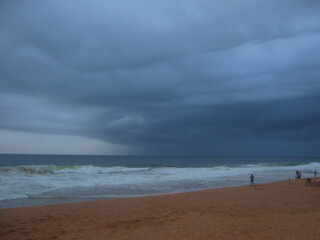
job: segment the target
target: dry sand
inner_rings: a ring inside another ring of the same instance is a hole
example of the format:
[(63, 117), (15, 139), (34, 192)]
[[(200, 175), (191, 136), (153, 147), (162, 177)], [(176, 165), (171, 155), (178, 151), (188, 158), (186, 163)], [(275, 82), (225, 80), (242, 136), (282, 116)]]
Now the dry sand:
[(188, 193), (125, 199), (118, 199), (35, 207), (31, 207), (0, 210), (0, 240), (11, 239), (36, 240), (57, 239), (61, 240), (70, 239), (102, 240), (111, 239), (127, 240), (132, 239), (146, 239), (151, 240), (162, 239), (166, 240), (175, 239), (187, 240), (192, 239), (227, 239), (238, 240), (243, 239), (247, 240), (252, 239), (258, 240), (263, 239), (320, 240), (320, 187), (307, 187), (303, 178), (302, 180), (292, 180), (290, 186), (287, 181), (257, 185), (255, 188), (249, 186), (218, 189)]

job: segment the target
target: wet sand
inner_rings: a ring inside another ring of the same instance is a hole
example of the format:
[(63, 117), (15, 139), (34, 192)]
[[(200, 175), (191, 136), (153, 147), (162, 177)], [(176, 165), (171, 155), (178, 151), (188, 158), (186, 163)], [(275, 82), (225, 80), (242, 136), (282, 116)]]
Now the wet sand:
[(248, 186), (217, 189), (196, 192), (136, 198), (103, 200), (97, 201), (46, 206), (5, 209), (0, 209), (0, 240), (6, 240), (13, 239), (34, 240), (57, 239), (62, 240), (73, 239), (97, 240), (114, 239), (125, 240), (134, 239), (163, 240), (178, 239), (184, 240), (195, 239), (228, 239), (232, 240), (265, 239), (303, 239), (320, 240), (320, 187), (310, 187), (305, 185), (305, 179), (291, 180), (291, 184), (287, 181), (257, 185), (255, 188)]

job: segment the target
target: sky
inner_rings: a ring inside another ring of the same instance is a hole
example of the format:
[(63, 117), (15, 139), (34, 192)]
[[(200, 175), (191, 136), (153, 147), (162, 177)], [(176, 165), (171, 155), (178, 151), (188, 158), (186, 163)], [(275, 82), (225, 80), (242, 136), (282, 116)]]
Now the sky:
[(83, 154), (245, 156), (286, 156), (309, 157), (320, 156), (320, 1), (314, 0), (261, 0), (135, 0), (89, 0), (37, 0), (0, 0), (0, 153)]

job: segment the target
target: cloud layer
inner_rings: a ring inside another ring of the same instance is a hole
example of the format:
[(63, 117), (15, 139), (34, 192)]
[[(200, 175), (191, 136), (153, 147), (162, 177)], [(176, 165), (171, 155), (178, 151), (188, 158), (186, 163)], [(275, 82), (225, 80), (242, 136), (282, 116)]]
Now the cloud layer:
[(107, 142), (136, 148), (140, 154), (259, 155), (320, 155), (320, 113), (319, 109), (320, 97), (320, 3), (316, 1), (235, 1), (136, 1), (134, 5), (129, 1), (1, 1), (0, 9), (0, 129), (36, 133), (64, 134), (99, 139)]

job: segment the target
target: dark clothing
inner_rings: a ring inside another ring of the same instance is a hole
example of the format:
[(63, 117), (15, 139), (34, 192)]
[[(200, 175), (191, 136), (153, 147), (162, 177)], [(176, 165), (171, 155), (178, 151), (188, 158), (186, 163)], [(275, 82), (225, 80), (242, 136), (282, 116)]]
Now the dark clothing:
[(301, 172), (300, 171), (296, 171), (296, 179), (301, 179)]
[(254, 185), (254, 178), (253, 174), (251, 174), (250, 179), (250, 185)]

